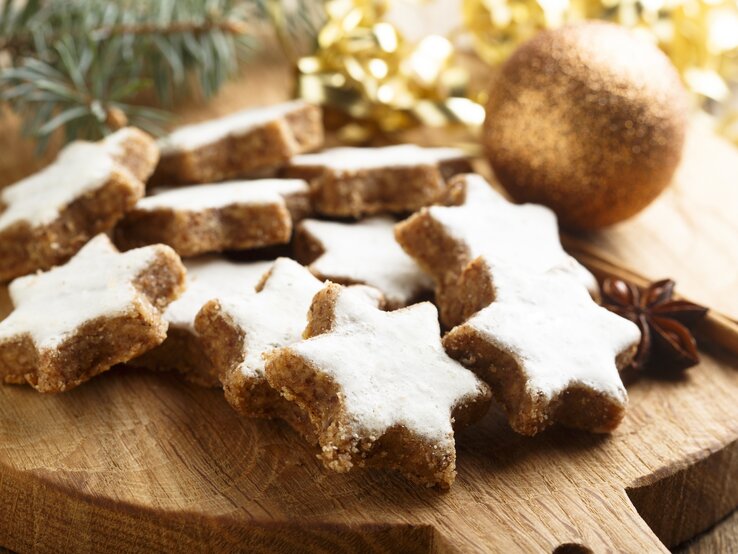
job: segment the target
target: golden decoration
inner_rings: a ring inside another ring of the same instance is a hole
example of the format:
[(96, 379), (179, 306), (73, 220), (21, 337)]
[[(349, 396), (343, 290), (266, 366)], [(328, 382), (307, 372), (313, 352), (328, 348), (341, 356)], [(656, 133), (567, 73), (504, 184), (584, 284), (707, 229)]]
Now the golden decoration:
[(546, 204), (556, 212), (563, 226), (580, 229), (594, 229), (626, 219), (644, 208), (668, 185), (680, 159), (690, 107), (690, 100), (673, 66), (660, 50), (621, 26), (591, 20), (543, 32), (517, 49), (503, 65), (490, 90), (482, 142), (498, 179), (517, 201)]
[[(487, 63), (496, 64), (505, 60), (515, 48), (540, 30), (558, 27), (565, 23), (594, 19), (609, 21), (635, 30), (659, 46), (668, 56), (680, 73), (687, 87), (700, 98), (703, 106), (714, 113), (714, 102), (725, 102), (732, 92), (738, 91), (738, 1), (734, 0), (463, 0), (464, 23), (473, 37), (476, 51)], [(718, 111), (719, 128), (725, 127), (729, 119), (736, 119), (738, 113), (734, 110)]]
[(404, 130), (419, 124), (435, 127), (456, 124), (479, 127), (484, 119), (484, 111), (481, 105), (473, 100), (468, 89), (469, 74), (456, 63), (456, 50), (447, 37), (431, 34), (414, 43), (406, 40), (396, 27), (383, 19), (388, 6), (387, 1), (358, 0), (328, 0), (325, 4), (327, 21), (318, 35), (318, 47), (315, 55), (301, 58), (298, 62), (298, 93), (302, 98), (321, 104), (337, 112), (335, 126), (343, 125), (341, 138), (350, 142), (362, 142), (378, 132), (388, 134)]
[(466, 29), (471, 33), (476, 50), (482, 59), (494, 65), (504, 62), (517, 46), (530, 38), (540, 30), (557, 27), (573, 19), (571, 0), (463, 0), (463, 18)]
[[(459, 51), (450, 37), (432, 34), (414, 42), (407, 39), (385, 16), (394, 2), (413, 2), (419, 11), (426, 5), (444, 0), (328, 0), (324, 3), (326, 19), (318, 37), (315, 53), (297, 61), (298, 95), (327, 107), (329, 124), (342, 129), (340, 139), (356, 142), (422, 125), (437, 127), (460, 124), (476, 129), (484, 118), (481, 93), (470, 89), (468, 72), (459, 62)], [(468, 34), (479, 57), (493, 65), (501, 63), (521, 44), (540, 30), (589, 19), (606, 20), (634, 29), (659, 46), (676, 66), (689, 90), (699, 98), (701, 106), (717, 117), (719, 130), (738, 142), (738, 110), (725, 101), (738, 92), (738, 0), (462, 0), (462, 27), (457, 34)]]

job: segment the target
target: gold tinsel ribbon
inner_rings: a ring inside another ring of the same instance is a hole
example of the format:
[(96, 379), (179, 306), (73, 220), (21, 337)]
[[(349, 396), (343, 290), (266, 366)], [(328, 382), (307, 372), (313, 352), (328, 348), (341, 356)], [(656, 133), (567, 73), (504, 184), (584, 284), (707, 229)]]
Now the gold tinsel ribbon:
[[(307, 100), (324, 105), (334, 116), (335, 126), (342, 128), (345, 140), (358, 142), (366, 140), (378, 133), (391, 134), (420, 124), (434, 127), (458, 124), (473, 127), (482, 123), (484, 116), (479, 94), (469, 89), (469, 73), (460, 64), (457, 48), (448, 37), (432, 34), (414, 42), (407, 40), (397, 28), (385, 18), (390, 3), (409, 0), (329, 0), (325, 2), (326, 21), (317, 38), (318, 45), (314, 54), (297, 60), (298, 94)], [(463, 31), (472, 37), (474, 49), (481, 59), (492, 65), (503, 62), (516, 47), (539, 30), (586, 19), (602, 19), (633, 28), (658, 44), (666, 53), (680, 72), (686, 85), (699, 99), (701, 105), (718, 118), (718, 129), (738, 143), (738, 0), (462, 0)], [(414, 0), (418, 10), (430, 2), (444, 0)]]
[(429, 35), (414, 43), (406, 40), (394, 25), (383, 19), (389, 2), (366, 0), (330, 0), (325, 3), (327, 21), (317, 36), (318, 46), (316, 54), (298, 59), (298, 93), (301, 97), (332, 109), (340, 124), (341, 115), (348, 116), (342, 129), (345, 140), (359, 142), (369, 139), (375, 133), (391, 134), (417, 125), (444, 126), (451, 124), (479, 126), (484, 120), (484, 108), (470, 97), (468, 72), (456, 63), (456, 49), (448, 38), (438, 35)]

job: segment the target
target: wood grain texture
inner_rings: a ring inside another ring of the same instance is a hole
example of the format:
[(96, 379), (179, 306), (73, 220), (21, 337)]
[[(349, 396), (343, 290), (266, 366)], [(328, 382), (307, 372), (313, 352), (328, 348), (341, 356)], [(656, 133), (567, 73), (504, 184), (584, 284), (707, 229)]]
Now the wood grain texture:
[[(584, 544), (595, 551), (657, 551), (688, 538), (727, 514), (738, 500), (735, 483), (723, 487), (725, 475), (735, 475), (738, 426), (733, 397), (724, 393), (738, 388), (738, 364), (718, 353), (707, 355), (702, 365), (677, 382), (641, 381), (630, 387), (631, 406), (624, 424), (609, 438), (558, 429), (531, 439), (514, 434), (497, 411), (458, 437), (459, 477), (449, 494), (416, 487), (387, 473), (367, 471), (344, 476), (327, 473), (304, 442), (282, 424), (241, 419), (225, 403), (220, 392), (185, 385), (173, 376), (148, 374), (123, 368), (61, 396), (41, 396), (23, 387), (0, 388), (0, 490), (3, 512), (0, 522), (0, 543), (19, 552), (59, 550), (96, 551), (114, 548), (138, 552), (154, 549), (293, 551), (298, 546), (307, 550), (386, 551), (440, 551), (549, 552), (562, 543)], [(652, 532), (644, 521), (657, 522)]]
[(707, 532), (696, 537), (692, 540), (675, 550), (675, 554), (703, 554), (726, 553), (734, 553), (738, 552), (738, 511), (735, 511)]
[[(612, 436), (601, 437), (557, 428), (532, 439), (513, 434), (498, 410), (458, 436), (459, 478), (449, 493), (419, 488), (396, 476), (372, 470), (341, 476), (324, 470), (310, 447), (281, 423), (243, 419), (230, 409), (219, 392), (184, 384), (175, 377), (119, 368), (63, 396), (43, 396), (21, 387), (0, 387), (0, 544), (18, 552), (150, 551), (353, 552), (551, 552), (564, 544), (585, 546), (596, 552), (661, 552), (712, 525), (738, 505), (738, 357), (718, 348), (707, 348), (701, 365), (675, 380), (643, 379), (629, 386), (630, 407), (624, 423)], [(690, 192), (669, 192), (640, 217), (609, 232), (582, 238), (604, 255), (653, 277), (674, 276), (684, 294), (735, 315), (726, 295), (738, 264), (737, 248), (725, 248), (723, 232), (735, 232), (735, 211), (728, 202), (682, 200), (698, 196), (723, 198), (722, 177), (738, 166), (738, 155), (731, 149), (718, 156), (710, 134), (708, 142), (693, 138), (685, 165), (700, 177), (678, 179), (677, 191), (685, 187)], [(251, 73), (250, 79), (229, 85), (214, 104), (184, 106), (182, 121), (195, 121), (252, 104), (280, 100), (289, 96), (290, 73), (278, 67)]]

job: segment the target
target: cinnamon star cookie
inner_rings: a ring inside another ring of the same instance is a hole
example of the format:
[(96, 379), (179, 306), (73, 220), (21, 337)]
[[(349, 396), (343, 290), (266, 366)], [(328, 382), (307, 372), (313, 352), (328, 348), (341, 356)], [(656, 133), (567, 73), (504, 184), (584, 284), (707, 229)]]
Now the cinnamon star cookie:
[(125, 128), (98, 142), (73, 142), (64, 148), (53, 163), (44, 169), (0, 191), (0, 280), (4, 281), (41, 269), (46, 269), (66, 261), (94, 236), (111, 228), (144, 194), (144, 181), (148, 178), (158, 159), (158, 150), (151, 136), (135, 128)]
[(440, 342), (436, 308), (426, 302), (391, 312), (384, 312), (355, 292), (336, 284), (329, 284), (314, 297), (305, 334), (306, 340), (267, 353), (266, 374), (270, 384), (307, 413), (316, 431), (325, 466), (342, 473), (356, 466), (375, 466), (398, 470), (414, 481), (429, 486), (449, 487), (455, 479), (455, 454), (454, 426), (462, 425), (481, 417), (488, 408), (490, 396), (487, 386), (444, 352)]
[(364, 284), (374, 287), (383, 293), (388, 307), (392, 309), (408, 305), (431, 291), (433, 286), (431, 278), (421, 270), (414, 260), (405, 253), (396, 241), (394, 235), (394, 220), (388, 217), (375, 217), (352, 223), (329, 222), (309, 219), (301, 222), (297, 227), (294, 244), (297, 259), (308, 266), (317, 277), (344, 284)]
[(456, 206), (433, 206), (425, 208), (396, 226), (396, 238), (402, 246), (437, 282), (436, 297), (444, 325), (448, 327), (458, 324), (489, 302), (489, 291), (472, 291), (457, 282), (468, 263), (479, 256), (484, 257), (494, 266), (515, 267), (525, 271), (541, 273), (553, 268), (560, 268), (571, 275), (595, 295), (597, 290), (596, 280), (587, 270), (563, 250), (559, 238), (558, 228), (555, 214), (544, 206), (533, 204), (516, 205), (507, 201), (479, 175), (469, 174), (456, 177), (451, 185), (460, 188), (463, 204)]
[(250, 416), (283, 418), (305, 436), (311, 436), (312, 432), (301, 410), (281, 397), (279, 393), (270, 387), (265, 377), (263, 353), (299, 340), (307, 321), (307, 313), (313, 297), (323, 284), (310, 273), (308, 269), (288, 258), (279, 258), (257, 286), (256, 293), (240, 295), (218, 294), (201, 308), (195, 319), (195, 327), (206, 353), (211, 360), (223, 385), (226, 399), (238, 412)]
[(446, 180), (458, 173), (469, 171), (471, 166), (465, 154), (460, 150), (452, 148), (425, 148), (409, 144), (375, 148), (360, 148), (344, 147), (330, 149), (319, 153), (297, 156), (291, 159), (287, 171), (288, 175), (310, 180), (315, 210), (323, 215), (359, 217), (366, 214), (389, 213), (408, 213), (433, 202), (446, 191)]
[(451, 330), (443, 339), (444, 346), (450, 355), (472, 369), (490, 384), (495, 397), (503, 405), (513, 430), (532, 436), (555, 422), (595, 432), (610, 432), (621, 422), (627, 403), (627, 395), (618, 371), (629, 364), (640, 340), (640, 332), (636, 325), (598, 305), (576, 279), (559, 268), (543, 274), (525, 273), (508, 268), (490, 267), (485, 258), (479, 257), (467, 267), (491, 292), (492, 302), (464, 323)]
[(9, 292), (15, 309), (0, 324), (0, 378), (7, 383), (28, 383), (41, 392), (58, 392), (68, 390), (119, 363), (125, 362), (160, 344), (165, 338), (168, 323), (162, 316), (162, 310), (179, 295), (184, 286), (185, 270), (176, 254), (168, 246), (158, 245), (119, 253), (105, 235), (98, 235), (79, 251), (68, 263), (45, 272), (19, 278), (10, 283)]
[(186, 288), (180, 297), (169, 305), (164, 312), (164, 317), (169, 325), (166, 339), (162, 344), (133, 360), (128, 364), (156, 370), (178, 371), (189, 381), (201, 386), (215, 387), (221, 384), (216, 370), (202, 346), (200, 337), (195, 328), (195, 318), (200, 309), (210, 300), (220, 296), (244, 297), (255, 293), (255, 287), (272, 265), (273, 261), (259, 261), (247, 263), (239, 263), (215, 256), (204, 256), (184, 261), (187, 271)]
[(213, 182), (271, 171), (285, 164), (292, 156), (319, 148), (323, 142), (322, 114), (320, 108), (298, 100), (280, 104), (244, 110), (219, 118), (181, 127), (159, 142), (162, 155), (155, 177), (156, 181), (164, 184)]
[(117, 244), (124, 249), (155, 243), (168, 244), (182, 256), (188, 256), (231, 249), (247, 249), (289, 243), (292, 234), (293, 218), (304, 217), (309, 209), (308, 184), (301, 180), (263, 179), (252, 181), (236, 181), (163, 190), (140, 200), (132, 211), (117, 226), (115, 234)]

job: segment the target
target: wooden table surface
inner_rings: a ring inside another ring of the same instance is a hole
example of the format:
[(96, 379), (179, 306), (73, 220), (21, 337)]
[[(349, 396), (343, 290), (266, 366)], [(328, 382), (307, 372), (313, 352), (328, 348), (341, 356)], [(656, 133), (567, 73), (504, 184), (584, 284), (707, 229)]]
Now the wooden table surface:
[[(738, 217), (738, 154), (730, 145), (715, 137), (697, 121), (698, 129), (690, 135), (687, 149), (700, 155), (688, 155), (672, 187), (648, 209), (631, 221), (607, 230), (574, 238), (598, 247), (624, 266), (633, 268), (653, 279), (669, 276), (677, 280), (680, 291), (694, 300), (719, 309), (734, 318), (738, 318), (738, 261)], [(227, 86), (215, 101), (208, 104), (191, 103), (178, 108), (178, 123), (201, 120), (230, 112), (242, 106), (276, 102), (289, 96), (291, 88), (291, 73), (283, 64), (276, 63), (251, 68), (245, 77)], [(46, 163), (48, 156), (42, 160), (34, 156), (31, 143), (18, 140), (11, 120), (0, 135), (0, 151), (10, 153), (0, 159), (0, 179), (4, 183), (12, 182)], [(681, 546), (679, 552), (738, 552), (738, 515), (733, 514), (708, 532)], [(654, 255), (653, 242), (659, 244), (658, 255)], [(698, 168), (688, 162), (697, 159), (701, 161)], [(731, 218), (726, 206), (736, 208)], [(716, 199), (722, 199), (719, 206), (714, 205)]]

